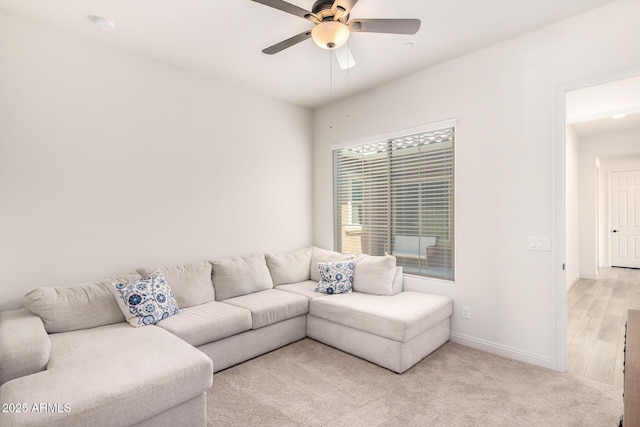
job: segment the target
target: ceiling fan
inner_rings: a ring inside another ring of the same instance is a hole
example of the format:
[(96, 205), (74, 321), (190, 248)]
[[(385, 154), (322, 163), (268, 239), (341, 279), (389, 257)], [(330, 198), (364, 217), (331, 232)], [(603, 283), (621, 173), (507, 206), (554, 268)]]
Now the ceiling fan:
[[(401, 34), (415, 34), (419, 29), (422, 22), (418, 19), (350, 19), (351, 10), (358, 0), (317, 0), (310, 11), (281, 0), (251, 0), (310, 21), (315, 24), (313, 28), (262, 50), (263, 53), (271, 55), (311, 38), (321, 48), (334, 51), (344, 46), (352, 32), (363, 32)], [(349, 68), (355, 64), (347, 46), (335, 53), (342, 69)]]

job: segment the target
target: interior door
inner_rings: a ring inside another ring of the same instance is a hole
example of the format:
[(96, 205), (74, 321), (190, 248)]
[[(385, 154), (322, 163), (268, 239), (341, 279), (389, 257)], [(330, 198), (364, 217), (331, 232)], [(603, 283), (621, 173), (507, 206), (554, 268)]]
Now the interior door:
[(640, 268), (640, 171), (630, 171), (626, 172), (612, 172), (611, 177), (611, 259), (613, 267), (625, 267)]

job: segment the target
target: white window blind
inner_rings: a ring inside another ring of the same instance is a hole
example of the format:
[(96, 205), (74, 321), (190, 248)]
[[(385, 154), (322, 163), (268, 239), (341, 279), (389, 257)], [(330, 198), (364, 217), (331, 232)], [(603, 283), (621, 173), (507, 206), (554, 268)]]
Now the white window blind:
[(403, 266), (405, 273), (415, 274), (449, 280), (454, 280), (454, 127), (420, 133), (337, 149), (333, 151), (334, 167), (334, 185), (335, 233), (336, 249), (345, 253), (364, 253), (372, 255), (396, 255), (398, 266)]

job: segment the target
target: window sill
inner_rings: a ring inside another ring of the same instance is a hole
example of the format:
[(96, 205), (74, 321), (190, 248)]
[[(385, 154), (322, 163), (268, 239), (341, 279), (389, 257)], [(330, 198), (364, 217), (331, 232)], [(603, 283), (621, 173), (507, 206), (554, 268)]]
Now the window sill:
[(417, 280), (426, 284), (441, 285), (455, 286), (456, 285), (455, 281), (430, 277), (423, 276), (409, 273), (402, 273), (405, 278), (409, 278), (413, 280)]

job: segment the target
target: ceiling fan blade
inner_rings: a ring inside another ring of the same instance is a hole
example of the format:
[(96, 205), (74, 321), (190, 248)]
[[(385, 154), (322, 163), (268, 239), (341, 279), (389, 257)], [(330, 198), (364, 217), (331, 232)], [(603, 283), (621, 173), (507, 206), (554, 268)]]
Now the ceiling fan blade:
[(300, 17), (307, 20), (312, 13), (304, 9), (281, 0), (252, 0), (252, 1), (274, 8), (291, 14)]
[(334, 50), (334, 53), (339, 65), (342, 70), (346, 70), (355, 67), (356, 63), (347, 44), (344, 46), (338, 49)]
[(366, 32), (381, 33), (404, 34), (415, 34), (419, 29), (422, 22), (418, 19), (354, 19), (348, 22), (349, 29), (353, 32)]
[(311, 38), (311, 31), (306, 31), (276, 44), (267, 48), (262, 51), (263, 53), (271, 55), (279, 52), (294, 45)]
[(334, 20), (341, 20), (345, 17), (348, 16), (351, 10), (358, 0), (335, 0), (332, 6), (332, 12), (334, 16)]

